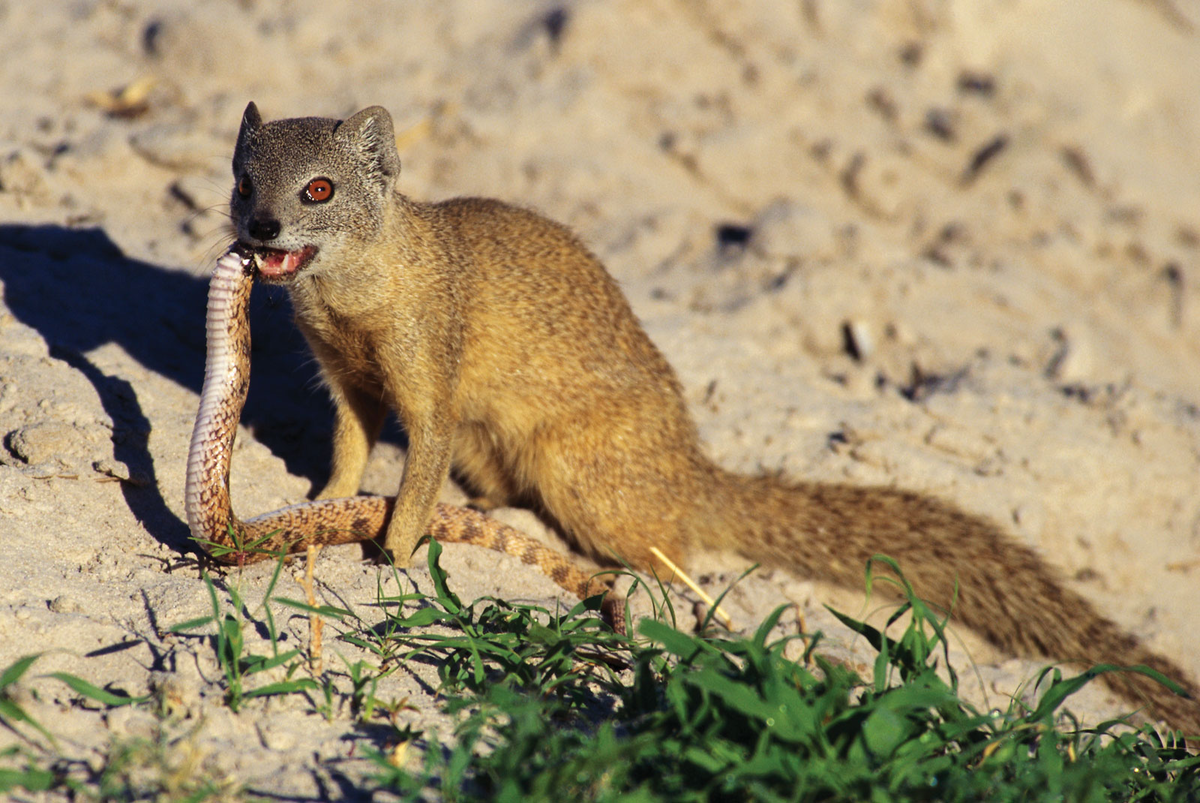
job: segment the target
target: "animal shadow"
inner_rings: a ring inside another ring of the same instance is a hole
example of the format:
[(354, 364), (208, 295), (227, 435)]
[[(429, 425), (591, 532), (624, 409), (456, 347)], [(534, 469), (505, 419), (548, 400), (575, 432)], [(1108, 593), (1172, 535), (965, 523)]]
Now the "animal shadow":
[[(204, 374), (205, 312), (208, 278), (126, 257), (102, 229), (41, 225), (4, 224), (0, 226), (0, 272), (7, 308), (22, 322), (37, 330), (49, 345), (50, 353), (82, 373), (92, 384), (113, 424), (113, 455), (146, 482), (122, 484), (127, 505), (155, 538), (182, 552), (192, 549), (186, 524), (170, 511), (158, 487), (154, 462), (146, 442), (154, 423), (145, 416), (140, 398), (152, 391), (100, 370), (86, 355), (93, 349), (113, 342), (146, 368), (199, 394)], [(315, 369), (301, 336), (295, 331), (286, 294), (277, 288), (258, 287), (251, 298), (253, 380), (242, 420), (271, 451), (284, 460), (289, 472), (310, 478), (318, 488), (328, 471), (332, 422), (330, 405), (315, 380)]]

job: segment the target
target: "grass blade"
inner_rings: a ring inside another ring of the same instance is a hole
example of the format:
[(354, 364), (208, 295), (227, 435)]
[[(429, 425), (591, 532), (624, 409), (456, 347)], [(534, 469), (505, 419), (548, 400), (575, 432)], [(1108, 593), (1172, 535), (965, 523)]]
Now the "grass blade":
[(78, 693), (86, 697), (109, 707), (117, 707), (144, 702), (150, 699), (149, 695), (135, 698), (123, 692), (119, 693), (110, 692), (78, 677), (64, 672), (54, 672), (45, 676), (60, 680)]
[(43, 653), (35, 653), (21, 657), (7, 667), (0, 675), (0, 692), (21, 678), (28, 669)]

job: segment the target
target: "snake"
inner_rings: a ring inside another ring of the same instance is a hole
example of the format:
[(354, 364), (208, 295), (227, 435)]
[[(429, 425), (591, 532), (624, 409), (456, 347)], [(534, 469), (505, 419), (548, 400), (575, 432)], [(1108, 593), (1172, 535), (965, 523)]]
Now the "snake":
[[(192, 539), (218, 564), (241, 565), (306, 550), (310, 546), (333, 545), (379, 539), (385, 532), (396, 497), (368, 495), (303, 502), (243, 520), (234, 513), (230, 498), (230, 472), (237, 427), (249, 388), (251, 335), (248, 309), (255, 276), (253, 260), (240, 254), (235, 245), (217, 260), (209, 284), (206, 314), (206, 357), (204, 378), (188, 456), (185, 495), (186, 516)], [(603, 592), (601, 615), (615, 631), (626, 633), (624, 599), (613, 591), (611, 583), (586, 572), (565, 556), (520, 531), (476, 510), (439, 503), (432, 513), (426, 532), (440, 542), (470, 544), (508, 554), (541, 571), (563, 589), (582, 599)]]

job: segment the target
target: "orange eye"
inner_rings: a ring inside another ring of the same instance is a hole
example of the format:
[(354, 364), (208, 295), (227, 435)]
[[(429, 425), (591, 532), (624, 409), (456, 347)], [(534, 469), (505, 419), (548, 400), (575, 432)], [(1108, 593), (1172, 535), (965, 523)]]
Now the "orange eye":
[(253, 187), (249, 177), (244, 176), (237, 182), (236, 190), (239, 196), (243, 198), (247, 198), (251, 195)]
[(311, 202), (319, 203), (327, 201), (333, 196), (334, 189), (331, 181), (325, 178), (315, 178), (308, 183), (304, 190), (303, 194), (304, 200)]

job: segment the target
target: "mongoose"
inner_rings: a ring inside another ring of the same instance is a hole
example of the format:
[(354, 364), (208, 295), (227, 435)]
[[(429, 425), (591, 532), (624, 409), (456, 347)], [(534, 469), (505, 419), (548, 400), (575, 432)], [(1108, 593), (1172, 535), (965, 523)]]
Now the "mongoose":
[[(862, 587), (864, 563), (878, 553), (895, 558), (920, 594), (1007, 651), (1089, 663), (1146, 664), (1181, 682), (1185, 673), (1103, 617), (1035, 554), (988, 521), (927, 496), (901, 490), (735, 475), (706, 457), (673, 370), (642, 329), (616, 283), (596, 257), (566, 228), (527, 210), (492, 200), (461, 198), (438, 203), (415, 202), (397, 190), (400, 162), (389, 112), (375, 105), (341, 121), (312, 117), (264, 123), (253, 102), (244, 113), (233, 159), (232, 219), (240, 246), (255, 254), (259, 278), (288, 288), (298, 325), (315, 355), (336, 407), (332, 476), (318, 498), (354, 495), (388, 409), (396, 411), (409, 439), (408, 453), (384, 547), (406, 567), (452, 467), (485, 506), (530, 504), (544, 512), (580, 550), (596, 558), (655, 570), (652, 545), (680, 564), (694, 548), (733, 549), (752, 559), (852, 587)], [(1136, 689), (1151, 700), (1152, 713), (1194, 733), (1200, 732), (1200, 711), (1195, 703), (1139, 678)]]

